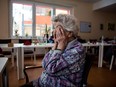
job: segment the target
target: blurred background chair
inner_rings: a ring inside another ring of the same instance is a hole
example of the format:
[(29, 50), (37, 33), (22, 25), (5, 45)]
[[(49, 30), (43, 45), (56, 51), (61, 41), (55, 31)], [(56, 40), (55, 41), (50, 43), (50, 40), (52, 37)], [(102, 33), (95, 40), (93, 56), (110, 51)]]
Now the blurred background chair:
[[(2, 49), (2, 54), (5, 56), (9, 58), (11, 58), (12, 66), (14, 66), (14, 57), (15, 55), (13, 47), (12, 49)], [(5, 44), (12, 43), (11, 39), (0, 39), (0, 44)]]
[[(98, 55), (99, 47), (97, 46), (92, 46), (94, 47), (90, 47), (90, 49), (88, 50), (90, 50), (92, 54), (97, 55)], [(90, 39), (89, 42), (93, 44), (96, 44), (98, 40), (96, 39)]]
[(3, 52), (1, 47), (0, 50), (0, 57), (4, 57)]
[(81, 38), (80, 36), (77, 36), (78, 41), (81, 43), (86, 43), (86, 40)]
[[(36, 64), (36, 57), (35, 50), (37, 49), (33, 48), (25, 48), (24, 51), (24, 55), (30, 55), (32, 60), (33, 57), (34, 59), (34, 64)], [(19, 39), (19, 43), (23, 43), (25, 45), (31, 45), (32, 43), (32, 39)]]

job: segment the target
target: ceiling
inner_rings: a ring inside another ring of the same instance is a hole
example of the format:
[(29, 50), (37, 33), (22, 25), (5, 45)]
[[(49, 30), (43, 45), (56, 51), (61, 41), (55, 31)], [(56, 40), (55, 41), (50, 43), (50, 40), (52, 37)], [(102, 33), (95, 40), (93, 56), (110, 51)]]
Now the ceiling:
[[(116, 13), (116, 3), (113, 4), (108, 6), (98, 9), (98, 11), (111, 12), (112, 12)], [(90, 3), (93, 3), (101, 1), (102, 0), (80, 0), (82, 1)]]
[(112, 12), (116, 13), (116, 3), (111, 5), (110, 5), (100, 9), (98, 11), (111, 12)]

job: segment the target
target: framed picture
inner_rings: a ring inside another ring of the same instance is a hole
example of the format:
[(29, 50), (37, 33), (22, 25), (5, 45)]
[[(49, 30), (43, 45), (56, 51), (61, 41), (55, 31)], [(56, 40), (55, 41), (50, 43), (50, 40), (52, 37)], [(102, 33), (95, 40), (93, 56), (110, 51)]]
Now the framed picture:
[(114, 31), (115, 29), (115, 23), (108, 23), (108, 30)]
[(103, 30), (104, 29), (104, 25), (102, 24), (100, 24), (100, 30)]
[(86, 32), (85, 33), (91, 32), (91, 22), (80, 21), (80, 32), (84, 32), (82, 33)]

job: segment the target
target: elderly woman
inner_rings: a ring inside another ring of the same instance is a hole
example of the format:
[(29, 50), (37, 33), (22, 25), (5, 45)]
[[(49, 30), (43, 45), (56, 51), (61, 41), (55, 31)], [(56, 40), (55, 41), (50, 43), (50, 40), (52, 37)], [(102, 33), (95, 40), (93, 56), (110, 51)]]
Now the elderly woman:
[(77, 36), (78, 30), (77, 23), (75, 17), (74, 17), (70, 15), (62, 14), (58, 14), (60, 15), (54, 16), (52, 20), (54, 28), (55, 28), (53, 32), (54, 38), (55, 43), (53, 48), (46, 54), (42, 62), (42, 67), (45, 69), (42, 74), (39, 78), (38, 80), (33, 81), (33, 86), (36, 87), (81, 87), (81, 83), (83, 70), (85, 58), (84, 57), (84, 49), (82, 45), (78, 41)]

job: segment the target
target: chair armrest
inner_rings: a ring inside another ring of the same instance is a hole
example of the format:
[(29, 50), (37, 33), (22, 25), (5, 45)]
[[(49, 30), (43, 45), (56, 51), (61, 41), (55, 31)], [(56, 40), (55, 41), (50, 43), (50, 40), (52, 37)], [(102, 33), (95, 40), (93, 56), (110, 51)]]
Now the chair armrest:
[(39, 66), (33, 65), (28, 65), (30, 66), (25, 66), (23, 71), (26, 78), (26, 82), (27, 84), (29, 82), (29, 78), (27, 73), (26, 70), (38, 68), (42, 68), (42, 66), (40, 64)]

